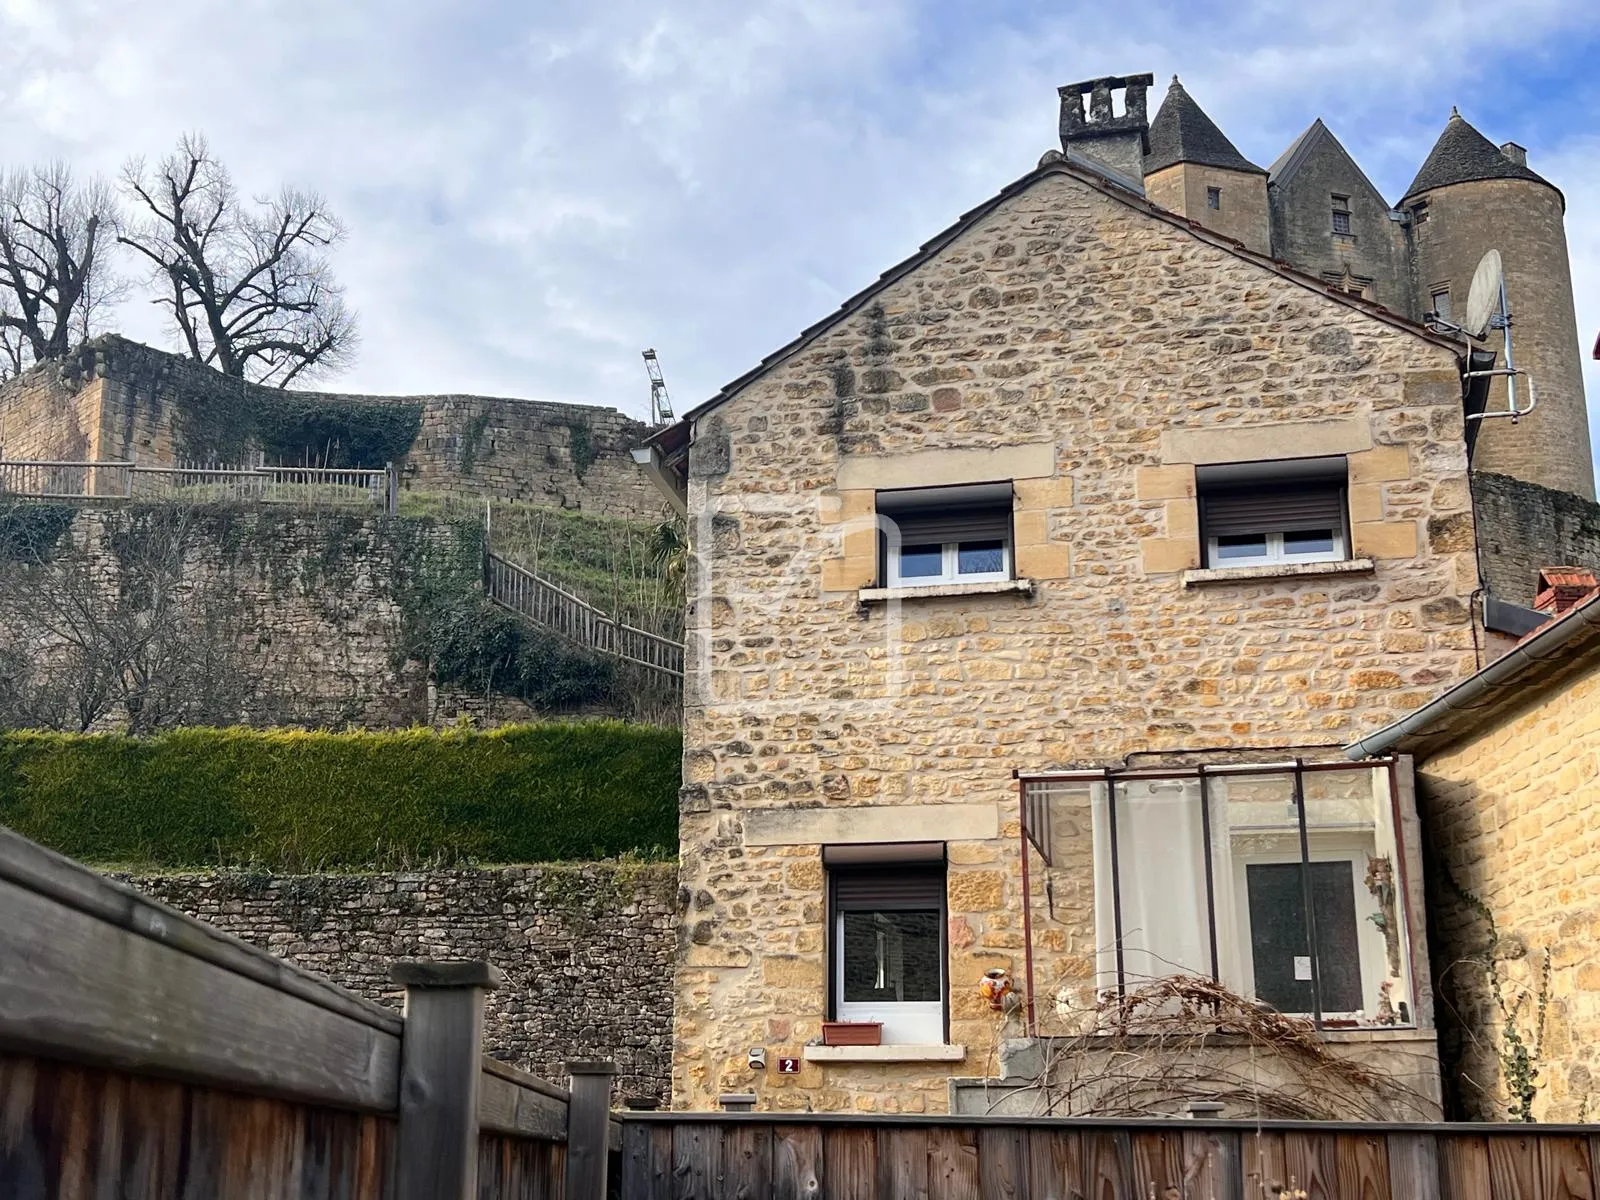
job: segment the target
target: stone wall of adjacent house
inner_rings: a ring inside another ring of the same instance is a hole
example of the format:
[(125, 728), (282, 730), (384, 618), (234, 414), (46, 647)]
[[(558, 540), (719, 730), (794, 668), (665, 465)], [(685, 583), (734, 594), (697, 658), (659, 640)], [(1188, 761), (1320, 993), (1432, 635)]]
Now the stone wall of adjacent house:
[(659, 520), (664, 513), (662, 500), (629, 455), (651, 432), (645, 425), (611, 408), (515, 399), (452, 395), (395, 397), (278, 391), (232, 379), (186, 359), (109, 334), (84, 344), (65, 361), (41, 365), (0, 386), (0, 458), (65, 461), (115, 461), (167, 467), (179, 461), (242, 465), (253, 462), (261, 448), (247, 439), (219, 450), (215, 442), (238, 434), (235, 421), (218, 413), (280, 402), (287, 396), (337, 413), (406, 405), (421, 411), (420, 429), (400, 463), (402, 488), (452, 497), (523, 501), (639, 520)]
[(1488, 591), (1497, 598), (1526, 607), (1534, 603), (1538, 571), (1548, 566), (1600, 567), (1600, 504), (1570, 492), (1552, 489), (1505, 475), (1474, 471), (1472, 486), (1483, 572)]
[[(723, 1090), (756, 1090), (762, 1107), (934, 1111), (947, 1106), (949, 1076), (989, 1074), (1002, 1026), (976, 992), (988, 967), (1024, 974), (1016, 771), (1117, 764), (1129, 753), (1217, 746), (1281, 754), (1333, 746), (1413, 708), (1474, 667), (1470, 598), (1478, 583), (1454, 349), (1234, 255), (1203, 232), (1135, 210), (1058, 169), (1005, 199), (958, 237), (701, 419), (690, 465), (691, 588), (681, 841), (683, 880), (693, 899), (680, 944), (674, 1090), (677, 1103), (705, 1107)], [(943, 841), (947, 854), (949, 1042), (965, 1048), (963, 1062), (805, 1063), (797, 1076), (750, 1075), (746, 1047), (799, 1056), (817, 1036), (828, 1005), (823, 844)], [(1344, 453), (1348, 457), (1354, 562), (1329, 575), (1305, 568), (1264, 579), (1197, 575), (1196, 464)], [(874, 489), (1012, 479), (1016, 564), (1033, 591), (879, 602), (857, 591), (875, 583)], [(1093, 970), (1093, 929), (1061, 929), (1084, 977)]]
[(388, 978), (392, 962), (408, 958), (487, 959), (501, 970), (505, 983), (487, 997), (484, 1052), (554, 1081), (565, 1081), (565, 1060), (607, 1057), (618, 1064), (617, 1094), (666, 1098), (671, 1058), (671, 979), (676, 927), (676, 870), (670, 865), (599, 864), (445, 869), (390, 874), (273, 876), (239, 871), (134, 876), (129, 881), (143, 892), (369, 998), (399, 1008), (402, 996)]
[[(1539, 1121), (1589, 1121), (1600, 1100), (1600, 966), (1594, 962), (1593, 946), (1600, 929), (1600, 665), (1591, 649), (1578, 673), (1553, 677), (1522, 708), (1419, 764), (1419, 797), (1430, 851), (1429, 898), (1434, 920), (1433, 956), (1440, 987), (1441, 1048), (1460, 1117), (1503, 1120), (1507, 1110), (1506, 1082), (1496, 1052), (1506, 1046), (1506, 1021), (1491, 993), (1487, 962), (1492, 953), (1506, 1006), (1516, 1006), (1515, 1028), (1530, 1046), (1535, 1040), (1541, 974), (1549, 958), (1548, 1004), (1534, 1113)], [(1499, 942), (1494, 941), (1480, 902), (1491, 916)]]
[[(6, 676), (0, 695), (0, 718), (22, 726), (129, 728), (131, 715), (103, 680), (109, 662), (132, 662), (147, 679), (142, 729), (181, 723), (387, 727), (451, 720), (463, 713), (488, 721), (528, 717), (527, 707), (503, 698), (460, 695), (430, 687), (425, 665), (407, 654), (405, 605), (427, 572), (472, 571), (478, 547), (476, 527), (441, 521), (262, 506), (89, 503), (79, 507), (23, 504), (3, 515), (8, 536), (0, 543), (0, 656)], [(47, 532), (36, 539), (26, 526)]]

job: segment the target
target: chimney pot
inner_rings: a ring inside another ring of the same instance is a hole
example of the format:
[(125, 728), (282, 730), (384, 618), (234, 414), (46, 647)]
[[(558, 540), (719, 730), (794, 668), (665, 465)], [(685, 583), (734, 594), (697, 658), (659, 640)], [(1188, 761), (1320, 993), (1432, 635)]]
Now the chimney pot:
[(1547, 567), (1539, 572), (1534, 609), (1554, 617), (1559, 617), (1600, 590), (1600, 581), (1593, 570), (1579, 567)]
[[(1060, 86), (1061, 111), (1059, 128), (1062, 150), (1068, 156), (1104, 172), (1120, 185), (1143, 193), (1143, 162), (1147, 147), (1148, 125), (1146, 91), (1154, 81), (1150, 73), (1125, 77), (1109, 76)], [(1115, 114), (1112, 92), (1118, 89), (1124, 90), (1123, 114)], [(1087, 116), (1082, 101), (1087, 93), (1089, 100)]]

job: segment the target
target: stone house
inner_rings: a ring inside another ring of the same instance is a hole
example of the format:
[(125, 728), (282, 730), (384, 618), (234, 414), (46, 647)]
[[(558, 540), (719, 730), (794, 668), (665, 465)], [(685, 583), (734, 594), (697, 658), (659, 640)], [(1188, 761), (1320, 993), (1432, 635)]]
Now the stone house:
[[(1405, 754), (1415, 757), (1418, 799), (1428, 851), (1427, 888), (1440, 1007), (1440, 1038), (1454, 1114), (1470, 1119), (1504, 1119), (1508, 1112), (1547, 1121), (1593, 1120), (1600, 1064), (1600, 972), (1590, 950), (1600, 916), (1600, 608), (1593, 571), (1543, 572), (1540, 605), (1548, 620), (1509, 653), (1399, 719), (1351, 744), (1351, 757)], [(1516, 1037), (1535, 1050), (1532, 1078), (1507, 1062)]]
[(1249, 1038), (1187, 1044), (1187, 1074), (1075, 1089), (1058, 1074), (1083, 1037), (1124, 1029), (1128, 1012), (1230, 1004), (1246, 1027), (1268, 1010), (1308, 1019), (1311, 1065), (1379, 1085), (1363, 1103), (1372, 1114), (1437, 1114), (1439, 1088), (1412, 764), (1402, 754), (1351, 764), (1339, 751), (1359, 730), (1394, 719), (1511, 642), (1480, 621), (1478, 544), (1463, 405), (1468, 344), (1154, 201), (1162, 171), (1188, 171), (1187, 151), (1141, 178), (1158, 140), (1132, 77), (1122, 116), (1092, 94), (1089, 119), (1063, 120), (1064, 146), (634, 455), (679, 494), (691, 533), (674, 1104), (707, 1108), (725, 1093), (753, 1093), (762, 1108), (919, 1112), (1036, 1107), (1132, 1111), (1218, 1097), (1262, 1111), (1318, 1115), (1305, 1073), (1258, 1073)]

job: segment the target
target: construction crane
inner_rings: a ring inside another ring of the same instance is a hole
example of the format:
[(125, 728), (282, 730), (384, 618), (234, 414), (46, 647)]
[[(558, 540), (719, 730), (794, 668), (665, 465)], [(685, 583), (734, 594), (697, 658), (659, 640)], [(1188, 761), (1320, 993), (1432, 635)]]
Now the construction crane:
[(674, 417), (670, 399), (656, 353), (653, 349), (645, 349), (642, 353), (651, 386), (651, 424), (658, 427), (673, 423)]

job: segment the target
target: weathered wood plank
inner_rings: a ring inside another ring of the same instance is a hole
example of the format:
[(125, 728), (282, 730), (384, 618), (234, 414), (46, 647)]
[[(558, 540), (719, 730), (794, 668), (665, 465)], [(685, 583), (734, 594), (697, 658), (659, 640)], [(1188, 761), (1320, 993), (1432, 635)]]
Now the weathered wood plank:
[(1535, 1142), (1531, 1137), (1513, 1134), (1488, 1137), (1488, 1152), (1490, 1195), (1496, 1200), (1538, 1200), (1538, 1166)]
[(929, 1168), (929, 1137), (932, 1130), (925, 1126), (888, 1126), (879, 1129), (877, 1135), (877, 1163), (878, 1197), (925, 1197), (928, 1192)]
[[(818, 1126), (776, 1124), (773, 1129), (773, 1196), (779, 1200), (818, 1200), (823, 1195), (824, 1161), (823, 1132)], [(836, 1194), (831, 1187), (825, 1194), (832, 1196)]]
[(1304, 1191), (1308, 1200), (1340, 1200), (1337, 1190), (1336, 1144), (1334, 1134), (1323, 1132), (1296, 1133), (1286, 1133), (1284, 1140), (1285, 1168), (1289, 1177), (1289, 1184)]
[(485, 988), (494, 986), (497, 976), (487, 963), (400, 963), (393, 968), (394, 979), (406, 987), (406, 1023), (403, 1044), (403, 1076), (399, 1109), (400, 1135), (396, 1185), (400, 1200), (468, 1200), (475, 1196), (480, 1146), (478, 1103), (482, 1075), (481, 1056)]
[(8, 829), (0, 828), (0, 878), (40, 897), (167, 946), (337, 1013), (398, 1035), (403, 1019), (393, 1010), (359, 996), (150, 897), (37, 844)]
[(1218, 1130), (1199, 1130), (1182, 1134), (1182, 1177), (1180, 1194), (1184, 1196), (1228, 1198), (1243, 1196), (1243, 1178), (1240, 1161), (1240, 1141), (1237, 1132)]
[(566, 1167), (563, 1200), (604, 1200), (608, 1197), (612, 1123), (610, 1115), (610, 1102), (615, 1066), (612, 1062), (583, 1060), (565, 1063), (570, 1082), (570, 1098), (567, 1105)]
[(672, 1154), (672, 1200), (718, 1200), (720, 1151), (723, 1129), (711, 1124), (687, 1123), (673, 1127)]
[(1441, 1190), (1446, 1200), (1489, 1200), (1491, 1193), (1488, 1144), (1486, 1137), (1442, 1132), (1439, 1136), (1439, 1159)]
[(0, 1042), (20, 1050), (139, 1073), (168, 1074), (239, 1090), (337, 1106), (386, 1112), (394, 1107), (399, 1078), (399, 1039), (389, 1033), (23, 889), (8, 881), (0, 881), (0, 910), (8, 914), (0, 929)]
[(1134, 1169), (1131, 1138), (1127, 1133), (1113, 1133), (1087, 1130), (1082, 1136), (1085, 1193), (1088, 1200), (1126, 1200), (1137, 1195), (1134, 1186)]
[(1247, 1196), (1251, 1198), (1276, 1196), (1287, 1186), (1288, 1176), (1285, 1159), (1284, 1134), (1270, 1131), (1244, 1134), (1242, 1138), (1242, 1162)]
[(1183, 1137), (1179, 1131), (1162, 1131), (1158, 1132), (1137, 1132), (1132, 1135), (1133, 1177), (1135, 1195), (1164, 1197), (1174, 1193), (1179, 1195), (1183, 1176), (1182, 1151)]
[(721, 1160), (723, 1180), (718, 1194), (731, 1200), (768, 1200), (771, 1194), (773, 1142), (771, 1126), (744, 1124), (724, 1129)]
[(980, 1182), (979, 1193), (988, 1200), (1028, 1200), (1027, 1163), (1025, 1159), (1022, 1130), (1013, 1126), (987, 1127), (979, 1128), (977, 1147)]
[(1391, 1196), (1398, 1200), (1442, 1200), (1437, 1137), (1431, 1134), (1389, 1134), (1387, 1138)]
[(1390, 1173), (1387, 1157), (1387, 1143), (1381, 1136), (1370, 1134), (1337, 1135), (1335, 1146), (1337, 1196), (1342, 1200), (1391, 1200)]
[(565, 1140), (567, 1133), (567, 1102), (524, 1086), (498, 1073), (485, 1068), (480, 1075), (478, 1104), (480, 1129), (495, 1133), (550, 1140)]
[(1541, 1200), (1597, 1200), (1595, 1192), (1586, 1139), (1575, 1136), (1543, 1135), (1538, 1138), (1538, 1168)]
[(1030, 1200), (1080, 1200), (1087, 1195), (1082, 1137), (1076, 1130), (1032, 1127), (1024, 1130), (1028, 1188)]
[(817, 1169), (821, 1195), (831, 1200), (872, 1200), (876, 1197), (877, 1153), (878, 1142), (876, 1132), (868, 1128), (828, 1128), (820, 1132), (817, 1152), (820, 1157)]
[(658, 1127), (634, 1122), (625, 1125), (622, 1132), (623, 1141), (619, 1190), (621, 1200), (656, 1200), (655, 1181), (652, 1157), (652, 1135)]
[(928, 1136), (928, 1195), (931, 1200), (977, 1200), (981, 1199), (977, 1130), (968, 1126), (955, 1125), (931, 1130)]

